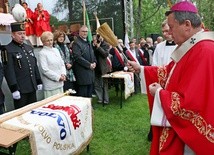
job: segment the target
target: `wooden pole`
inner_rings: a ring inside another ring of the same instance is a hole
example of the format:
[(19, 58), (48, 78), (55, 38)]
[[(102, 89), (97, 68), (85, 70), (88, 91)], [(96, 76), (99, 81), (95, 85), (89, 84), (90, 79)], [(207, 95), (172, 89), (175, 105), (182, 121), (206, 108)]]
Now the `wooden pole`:
[(171, 9), (172, 5), (171, 0), (167, 0), (168, 5)]
[(59, 94), (53, 96), (38, 102), (36, 102), (21, 108), (10, 112), (6, 113), (1, 116), (0, 117), (0, 124), (8, 120), (18, 116), (22, 115), (22, 114), (32, 110), (33, 109), (40, 107), (48, 103), (58, 99), (62, 97), (71, 93), (70, 91), (66, 91), (65, 93)]
[(9, 4), (10, 3), (6, 0), (5, 5), (5, 13), (9, 13), (9, 5), (8, 7)]
[(126, 23), (127, 21), (126, 20), (125, 13), (126, 15), (125, 8), (124, 0), (121, 0), (121, 4), (122, 8), (121, 6), (122, 18), (122, 22), (123, 20), (122, 27), (123, 31), (121, 32), (123, 32), (122, 37), (123, 41), (125, 37)]
[(83, 21), (84, 25), (86, 25), (86, 21), (85, 10), (86, 12), (85, 2), (86, 1), (82, 0), (83, 10)]

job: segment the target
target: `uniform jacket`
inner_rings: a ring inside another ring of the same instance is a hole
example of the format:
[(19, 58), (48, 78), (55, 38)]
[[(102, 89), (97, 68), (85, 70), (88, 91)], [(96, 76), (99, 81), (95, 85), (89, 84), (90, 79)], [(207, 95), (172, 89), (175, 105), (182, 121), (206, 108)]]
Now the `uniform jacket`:
[(42, 83), (37, 64), (37, 60), (34, 54), (33, 49), (32, 47), (24, 43), (20, 44), (14, 41), (12, 41), (7, 45), (6, 45), (2, 51), (2, 60), (4, 68), (4, 74), (8, 85), (12, 93), (18, 90), (22, 93), (29, 93), (33, 92), (37, 90), (37, 85)]
[(85, 41), (79, 37), (77, 37), (77, 38), (74, 42), (72, 48), (73, 54), (72, 52), (73, 58), (73, 68), (77, 83), (77, 84), (82, 85), (89, 85), (94, 83), (95, 75), (94, 70), (91, 70), (90, 67), (91, 63), (97, 62), (96, 61), (96, 60), (92, 46), (90, 42)]

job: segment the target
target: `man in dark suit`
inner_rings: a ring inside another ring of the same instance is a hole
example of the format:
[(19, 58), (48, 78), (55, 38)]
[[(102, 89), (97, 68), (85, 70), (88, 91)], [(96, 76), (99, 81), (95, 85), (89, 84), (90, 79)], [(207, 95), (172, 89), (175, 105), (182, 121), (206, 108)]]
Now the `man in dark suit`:
[(14, 101), (14, 105), (15, 109), (17, 109), (29, 104), (37, 101), (36, 94), (36, 90), (38, 89), (42, 89), (42, 83), (37, 65), (37, 60), (34, 54), (33, 49), (32, 47), (24, 43), (25, 39), (25, 32), (24, 23), (20, 23), (16, 22), (11, 24), (12, 36), (12, 41), (2, 49), (2, 61), (4, 70), (4, 74), (8, 85), (13, 97)]
[(88, 29), (85, 25), (81, 27), (79, 31), (79, 35), (75, 41), (74, 42), (72, 48), (73, 64), (73, 68), (76, 79), (77, 94), (78, 96), (87, 97), (92, 97), (93, 87), (95, 76), (94, 70), (96, 66), (96, 60), (93, 49), (91, 43), (87, 40), (88, 30)]

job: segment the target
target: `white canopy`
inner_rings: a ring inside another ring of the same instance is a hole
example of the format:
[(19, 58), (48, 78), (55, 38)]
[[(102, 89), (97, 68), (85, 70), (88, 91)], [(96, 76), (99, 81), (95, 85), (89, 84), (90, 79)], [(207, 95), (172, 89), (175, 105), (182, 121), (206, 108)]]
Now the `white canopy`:
[(10, 25), (11, 23), (16, 22), (12, 15), (8, 13), (0, 13), (0, 25)]

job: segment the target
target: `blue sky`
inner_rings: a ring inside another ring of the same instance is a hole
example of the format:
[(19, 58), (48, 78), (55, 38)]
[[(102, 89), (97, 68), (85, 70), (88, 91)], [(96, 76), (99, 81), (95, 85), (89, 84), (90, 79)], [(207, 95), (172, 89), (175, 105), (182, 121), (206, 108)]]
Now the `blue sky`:
[[(33, 9), (32, 10), (33, 12), (36, 7), (38, 3), (42, 3), (43, 4), (43, 8), (49, 12), (51, 15), (54, 5), (56, 4), (57, 0), (25, 0), (28, 4), (29, 8)], [(55, 16), (59, 19), (63, 19), (65, 15), (66, 13), (67, 15), (67, 11), (63, 12), (65, 13), (62, 13), (58, 14), (53, 16)]]
[(49, 13), (51, 13), (54, 6), (57, 0), (25, 0), (28, 4), (29, 8), (30, 7), (33, 11), (35, 7), (36, 9), (36, 5), (39, 3), (42, 3), (45, 10), (48, 10)]

